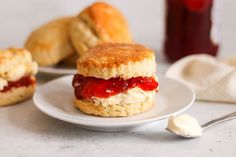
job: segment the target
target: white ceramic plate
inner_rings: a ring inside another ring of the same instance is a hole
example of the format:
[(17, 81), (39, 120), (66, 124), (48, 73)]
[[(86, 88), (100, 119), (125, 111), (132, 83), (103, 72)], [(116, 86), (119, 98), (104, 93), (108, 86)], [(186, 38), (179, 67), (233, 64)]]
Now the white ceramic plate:
[(73, 102), (74, 96), (73, 89), (71, 85), (72, 77), (74, 76), (65, 76), (52, 81), (39, 88), (36, 92), (33, 98), (34, 102), (38, 109), (52, 117), (68, 122), (76, 124), (83, 128), (99, 131), (124, 131), (133, 129), (141, 126), (150, 122), (157, 121), (182, 112), (191, 106), (195, 98), (195, 95), (191, 89), (187, 86), (177, 81), (167, 77), (159, 75), (160, 90), (159, 91), (155, 98), (155, 104), (153, 108), (146, 112), (136, 115), (128, 117), (114, 118), (106, 118), (89, 115), (83, 113), (73, 106)]
[(42, 67), (43, 66), (39, 67), (39, 72), (47, 74), (60, 75), (65, 75), (74, 74), (76, 73), (76, 69), (71, 68), (63, 66), (54, 66)]

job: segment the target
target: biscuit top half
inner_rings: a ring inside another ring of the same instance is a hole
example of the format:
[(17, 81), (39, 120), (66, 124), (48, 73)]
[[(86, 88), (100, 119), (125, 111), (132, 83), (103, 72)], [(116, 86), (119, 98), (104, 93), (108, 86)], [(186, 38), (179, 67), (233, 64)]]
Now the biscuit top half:
[(0, 82), (4, 80), (5, 81), (15, 81), (27, 75), (33, 75), (37, 73), (38, 69), (37, 63), (33, 61), (32, 62), (32, 57), (30, 53), (27, 50), (23, 49), (10, 48), (6, 50), (0, 50)]
[(124, 79), (128, 79), (133, 77), (144, 76), (150, 77), (154, 74), (156, 69), (155, 56), (153, 51), (141, 45), (135, 44), (110, 43), (105, 43), (97, 46), (91, 49), (83, 56), (77, 61), (77, 67), (78, 73), (87, 77), (89, 76), (99, 78), (106, 79), (119, 77)]
[(90, 6), (80, 13), (79, 18), (87, 23), (101, 39), (102, 41), (107, 42), (131, 42), (132, 40), (131, 34), (130, 34), (127, 22), (126, 20), (119, 10), (118, 10), (112, 6), (103, 2), (97, 2)]

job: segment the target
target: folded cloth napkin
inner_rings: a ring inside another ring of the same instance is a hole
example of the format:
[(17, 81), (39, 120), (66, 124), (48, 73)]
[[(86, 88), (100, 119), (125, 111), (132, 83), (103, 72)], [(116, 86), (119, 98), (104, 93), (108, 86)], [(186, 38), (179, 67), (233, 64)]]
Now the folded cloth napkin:
[(196, 94), (196, 99), (201, 100), (219, 102), (223, 102), (236, 103), (236, 58), (230, 58), (226, 60), (220, 61), (215, 58), (211, 56), (202, 54), (203, 55), (192, 55), (184, 58), (180, 60), (175, 63), (167, 70), (166, 75), (170, 77), (181, 81), (192, 87)]

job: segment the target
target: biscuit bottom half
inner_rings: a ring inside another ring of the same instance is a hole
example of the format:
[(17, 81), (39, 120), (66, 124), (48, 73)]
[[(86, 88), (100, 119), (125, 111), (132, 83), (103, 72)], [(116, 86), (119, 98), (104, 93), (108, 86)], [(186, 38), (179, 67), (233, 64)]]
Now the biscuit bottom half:
[(11, 90), (4, 92), (0, 92), (0, 106), (5, 106), (14, 104), (25, 100), (29, 98), (31, 98), (34, 93), (36, 87), (35, 83), (33, 84), (28, 86), (24, 86), (16, 88), (12, 88)]
[(85, 100), (80, 100), (76, 99), (75, 102), (75, 106), (81, 110), (83, 112), (94, 115), (98, 116), (107, 117), (120, 117), (129, 116), (144, 112), (148, 110), (152, 107), (154, 103), (153, 100), (148, 100), (136, 103), (126, 104), (121, 104), (123, 105), (118, 104), (104, 105), (106, 106), (100, 105), (96, 105), (94, 102)]

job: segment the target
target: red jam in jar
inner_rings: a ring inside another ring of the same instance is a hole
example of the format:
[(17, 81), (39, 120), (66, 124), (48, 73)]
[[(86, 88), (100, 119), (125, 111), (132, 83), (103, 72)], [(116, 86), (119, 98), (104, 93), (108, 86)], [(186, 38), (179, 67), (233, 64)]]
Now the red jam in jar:
[(4, 87), (4, 89), (0, 91), (0, 92), (4, 92), (8, 91), (13, 88), (17, 88), (25, 86), (26, 87), (31, 85), (35, 83), (35, 80), (33, 79), (29, 76), (26, 76), (17, 81), (8, 81), (8, 85)]
[(138, 77), (125, 80), (121, 78), (112, 78), (107, 80), (91, 77), (85, 77), (81, 75), (77, 74), (76, 74), (73, 79), (72, 84), (74, 88), (75, 95), (77, 99), (83, 99), (83, 98), (87, 99), (91, 99), (92, 97), (107, 98), (114, 95), (118, 94), (132, 88), (138, 87), (145, 91), (149, 91), (156, 90), (158, 86), (158, 84), (156, 80), (152, 77)]
[(216, 57), (218, 51), (219, 45), (219, 36), (218, 32), (219, 22), (219, 17), (218, 13), (219, 3), (220, 0), (166, 0), (166, 32), (166, 36), (164, 46), (165, 55), (169, 61), (175, 61), (179, 59), (188, 55), (205, 53)]

